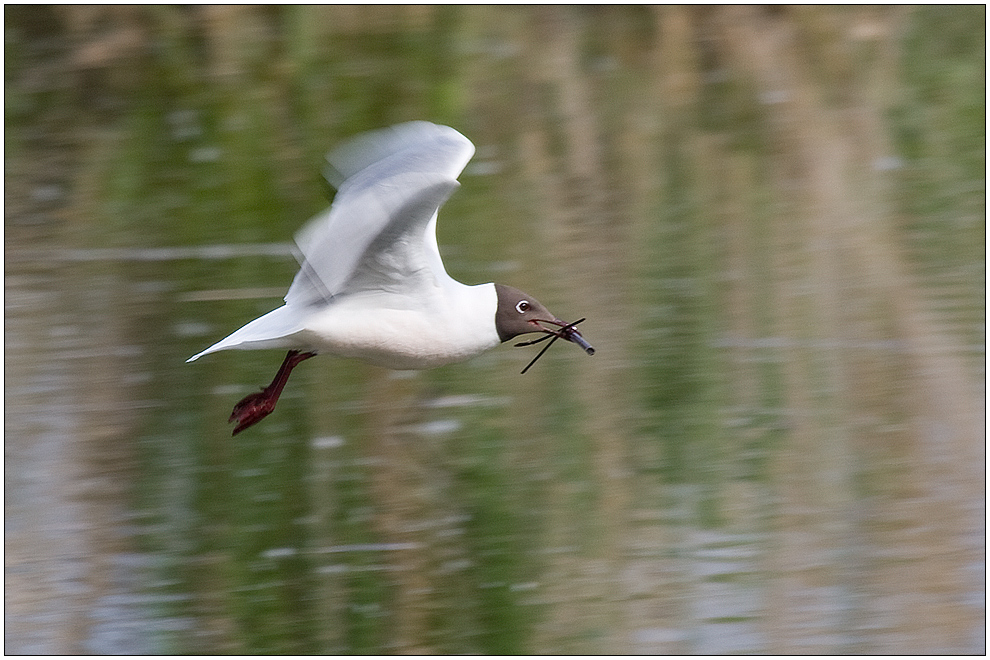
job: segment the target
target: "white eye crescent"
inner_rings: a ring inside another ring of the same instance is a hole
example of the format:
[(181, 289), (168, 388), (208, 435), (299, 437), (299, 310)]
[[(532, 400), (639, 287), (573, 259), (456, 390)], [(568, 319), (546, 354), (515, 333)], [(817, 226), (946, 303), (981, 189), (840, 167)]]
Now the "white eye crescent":
[(524, 314), (529, 310), (531, 306), (529, 302), (525, 300), (520, 300), (515, 307), (515, 308), (520, 314)]

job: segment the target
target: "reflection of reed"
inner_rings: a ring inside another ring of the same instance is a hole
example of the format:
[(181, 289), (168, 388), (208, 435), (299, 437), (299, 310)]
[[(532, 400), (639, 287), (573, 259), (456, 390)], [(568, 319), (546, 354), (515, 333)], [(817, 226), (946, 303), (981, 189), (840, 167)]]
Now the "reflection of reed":
[(408, 405), (411, 399), (408, 380), (390, 378), (385, 370), (375, 370), (369, 392), (371, 410), (368, 443), (362, 448), (373, 461), (370, 474), (370, 484), (375, 505), (374, 524), (383, 542), (403, 549), (387, 553), (387, 561), (394, 566), (396, 579), (391, 637), (386, 644), (403, 654), (432, 654), (437, 652), (428, 643), (431, 595), (434, 591), (430, 566), (432, 543), (430, 523), (438, 517), (437, 504), (430, 496), (430, 486), (423, 474), (424, 466), (415, 449), (421, 440), (404, 433), (402, 429), (410, 423), (409, 416), (415, 412)]
[[(898, 589), (922, 575), (928, 584), (953, 583), (952, 591), (965, 591), (966, 542), (958, 533), (980, 527), (968, 508), (980, 492), (980, 470), (967, 467), (982, 465), (980, 400), (974, 395), (958, 350), (928, 313), (911, 281), (890, 227), (893, 216), (876, 163), (892, 151), (885, 141), (882, 116), (891, 101), (869, 87), (895, 77), (889, 55), (869, 62), (878, 72), (854, 77), (855, 67), (837, 47), (823, 64), (836, 79), (841, 101), (829, 103), (799, 49), (809, 40), (802, 28), (820, 25), (815, 16), (799, 10), (797, 20), (767, 17), (749, 8), (728, 10), (722, 23), (729, 53), (756, 82), (759, 95), (782, 97), (769, 117), (770, 127), (779, 138), (777, 165), (783, 197), (793, 199), (792, 212), (776, 232), (798, 238), (791, 248), (801, 290), (782, 294), (779, 308), (785, 336), (808, 335), (829, 339), (885, 340), (890, 332), (907, 346), (907, 359), (893, 365), (894, 357), (853, 350), (791, 351), (786, 366), (793, 449), (782, 453), (781, 548), (774, 565), (785, 569), (769, 602), (784, 605), (774, 616), (775, 653), (812, 652), (793, 635), (815, 629), (848, 628), (850, 649), (870, 650), (870, 643), (859, 627), (867, 612), (900, 620), (902, 633), (892, 643), (903, 652), (955, 648), (973, 624), (971, 608), (914, 594), (913, 605), (891, 611), (882, 573), (899, 570), (889, 565), (879, 569), (877, 591), (858, 592), (851, 586), (865, 579), (877, 547), (904, 546), (906, 540), (867, 525), (871, 517), (885, 518), (901, 507), (895, 494), (866, 514), (857, 503), (857, 455), (872, 452), (878, 435), (909, 449), (916, 472), (911, 480), (923, 501), (936, 497), (943, 514), (931, 518), (927, 506), (916, 507), (913, 527), (943, 538), (949, 552), (914, 555)], [(895, 14), (873, 18), (882, 53), (890, 50)], [(823, 584), (836, 587), (820, 595), (821, 602), (794, 608)], [(826, 48), (837, 44), (838, 34), (826, 36)], [(888, 432), (889, 426), (907, 423), (904, 431)]]
[[(583, 73), (579, 40), (581, 26), (571, 9), (558, 7), (539, 9), (527, 39), (532, 66), (527, 71), (530, 87), (543, 89), (546, 102), (527, 108), (525, 129), (521, 136), (524, 186), (534, 191), (541, 220), (541, 250), (553, 256), (552, 281), (562, 290), (565, 307), (593, 316), (608, 348), (589, 360), (579, 360), (570, 381), (583, 413), (575, 429), (590, 445), (587, 479), (594, 484), (596, 503), (579, 522), (571, 517), (575, 505), (560, 483), (552, 488), (547, 511), (550, 518), (549, 546), (576, 548), (556, 555), (548, 567), (544, 590), (553, 606), (537, 637), (537, 648), (546, 653), (627, 653), (629, 632), (623, 610), (626, 597), (622, 561), (628, 545), (629, 488), (627, 428), (622, 418), (630, 403), (628, 387), (619, 366), (624, 363), (629, 340), (628, 273), (629, 258), (627, 201), (606, 175), (603, 160), (606, 125), (588, 77)], [(544, 123), (548, 117), (561, 117), (560, 126), (552, 127)], [(553, 150), (549, 143), (556, 131), (559, 147)]]

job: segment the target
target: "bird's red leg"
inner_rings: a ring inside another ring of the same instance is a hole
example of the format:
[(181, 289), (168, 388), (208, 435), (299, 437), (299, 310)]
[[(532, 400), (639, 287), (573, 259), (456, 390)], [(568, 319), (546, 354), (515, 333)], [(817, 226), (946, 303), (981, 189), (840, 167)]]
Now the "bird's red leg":
[(314, 357), (317, 353), (309, 352), (303, 353), (297, 350), (290, 350), (270, 385), (258, 392), (248, 395), (236, 404), (228, 422), (238, 422), (231, 435), (235, 435), (260, 421), (272, 412), (293, 368), (306, 359)]

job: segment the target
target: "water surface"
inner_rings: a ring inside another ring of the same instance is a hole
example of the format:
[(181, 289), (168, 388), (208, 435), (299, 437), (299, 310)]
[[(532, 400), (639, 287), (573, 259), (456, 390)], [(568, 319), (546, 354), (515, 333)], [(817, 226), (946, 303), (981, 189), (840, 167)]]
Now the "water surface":
[[(6, 645), (11, 653), (984, 653), (984, 11), (983, 7), (774, 9), (394, 7), (6, 8), (5, 347)], [(274, 415), (232, 440), (226, 419), (234, 402), (271, 379), (283, 356), (277, 352), (225, 352), (186, 365), (183, 360), (279, 303), (295, 271), (290, 236), (328, 202), (318, 171), (323, 153), (351, 134), (412, 118), (450, 123), (476, 142), (478, 153), (440, 217), (439, 244), (450, 273), (467, 284), (496, 280), (530, 291), (562, 318), (578, 318), (597, 355), (558, 345), (525, 375), (518, 374), (536, 350), (502, 346), (472, 361), (421, 373), (391, 372), (324, 355), (297, 368)]]

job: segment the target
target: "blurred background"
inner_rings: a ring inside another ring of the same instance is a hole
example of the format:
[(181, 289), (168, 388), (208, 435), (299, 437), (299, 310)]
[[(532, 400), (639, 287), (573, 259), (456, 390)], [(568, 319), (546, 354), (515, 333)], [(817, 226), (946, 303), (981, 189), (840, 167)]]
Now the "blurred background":
[[(985, 7), (241, 7), (7, 6), (5, 14), (5, 649), (7, 653), (985, 653)], [(226, 352), (186, 365), (184, 359), (280, 303), (295, 271), (290, 237), (330, 199), (319, 173), (324, 153), (357, 132), (414, 119), (450, 124), (478, 145), (459, 190), (440, 213), (439, 241), (449, 272), (466, 284), (498, 280), (530, 291), (565, 320), (588, 316), (581, 329), (599, 351), (590, 359), (572, 345), (558, 345), (524, 376), (518, 373), (537, 350), (502, 346), (472, 361), (425, 372), (393, 372), (327, 356), (298, 367), (274, 415), (232, 440), (226, 420), (235, 401), (271, 380), (283, 352)]]

